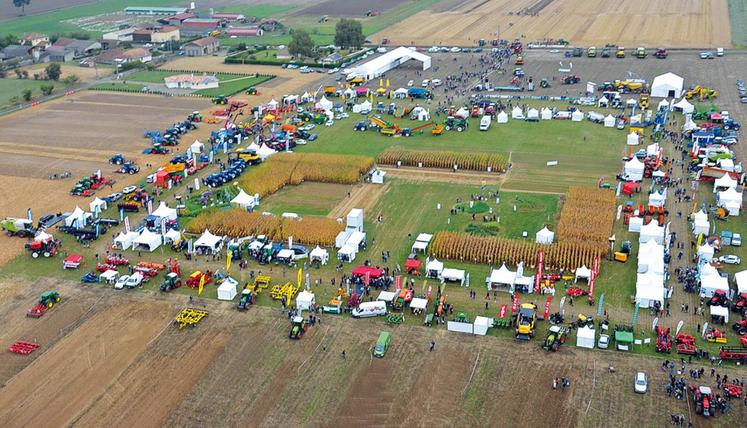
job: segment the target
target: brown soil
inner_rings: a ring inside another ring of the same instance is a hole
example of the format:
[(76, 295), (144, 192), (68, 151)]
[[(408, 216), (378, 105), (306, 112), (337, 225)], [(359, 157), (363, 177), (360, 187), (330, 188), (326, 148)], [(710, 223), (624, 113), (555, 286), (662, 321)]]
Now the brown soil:
[(360, 208), (367, 212), (374, 207), (379, 198), (389, 187), (388, 182), (383, 185), (369, 184), (359, 184), (350, 188), (350, 197), (345, 197), (327, 216), (331, 218), (343, 218), (354, 208)]
[(388, 10), (396, 7), (403, 3), (401, 0), (326, 0), (302, 9), (295, 14), (298, 16), (315, 16), (320, 17), (325, 15), (338, 16), (344, 16), (365, 17), (366, 12), (370, 10), (376, 12), (382, 13)]

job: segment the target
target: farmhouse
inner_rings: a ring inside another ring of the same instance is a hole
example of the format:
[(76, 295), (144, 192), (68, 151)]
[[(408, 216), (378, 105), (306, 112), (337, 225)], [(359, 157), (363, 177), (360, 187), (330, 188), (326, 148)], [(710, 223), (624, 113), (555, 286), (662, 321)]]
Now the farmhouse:
[(170, 41), (176, 41), (180, 40), (180, 32), (178, 28), (173, 26), (159, 26), (157, 27), (149, 27), (136, 30), (133, 34), (133, 42), (140, 43), (162, 43)]
[(20, 42), (21, 45), (34, 47), (42, 45), (45, 46), (49, 44), (49, 38), (47, 35), (36, 33), (29, 33), (24, 35)]
[(170, 89), (189, 89), (198, 90), (202, 89), (215, 88), (219, 87), (219, 80), (217, 77), (208, 75), (198, 76), (186, 74), (181, 75), (177, 75), (164, 78), (166, 87)]
[(361, 77), (370, 80), (381, 76), (385, 73), (400, 66), (402, 64), (412, 59), (422, 62), (422, 71), (428, 70), (431, 66), (431, 57), (404, 47), (400, 47), (393, 50), (356, 67), (351, 74), (354, 77)]
[(188, 10), (187, 8), (177, 7), (157, 7), (135, 6), (131, 6), (124, 9), (125, 14), (136, 15), (174, 15), (182, 13), (186, 13)]
[(96, 58), (96, 62), (103, 64), (127, 63), (136, 61), (147, 62), (151, 61), (152, 57), (149, 51), (143, 48), (135, 48), (127, 50), (115, 49), (103, 53)]
[(219, 42), (217, 38), (211, 37), (206, 37), (199, 39), (195, 40), (184, 45), (183, 48), (187, 56), (201, 56), (210, 55), (219, 50)]
[(137, 29), (133, 27), (115, 31), (109, 32), (102, 35), (103, 42), (124, 42), (133, 41), (133, 34)]

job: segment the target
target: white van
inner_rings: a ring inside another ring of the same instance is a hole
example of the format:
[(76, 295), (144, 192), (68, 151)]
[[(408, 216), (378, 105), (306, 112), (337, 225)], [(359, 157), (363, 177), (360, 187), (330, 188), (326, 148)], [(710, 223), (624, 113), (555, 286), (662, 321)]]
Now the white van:
[(717, 48), (716, 52), (716, 56), (721, 57), (725, 56), (724, 55), (724, 48)]
[(361, 303), (358, 307), (352, 310), (352, 316), (355, 318), (360, 318), (382, 316), (387, 314), (386, 302), (382, 301), (375, 301), (371, 302), (365, 302)]
[(490, 115), (484, 115), (481, 119), (479, 129), (481, 131), (487, 131), (491, 125), (492, 119)]
[(424, 79), (422, 82), (422, 87), (428, 87), (430, 83), (430, 80), (428, 79)]
[(439, 79), (433, 79), (432, 82), (433, 86), (437, 87), (442, 85), (442, 81)]

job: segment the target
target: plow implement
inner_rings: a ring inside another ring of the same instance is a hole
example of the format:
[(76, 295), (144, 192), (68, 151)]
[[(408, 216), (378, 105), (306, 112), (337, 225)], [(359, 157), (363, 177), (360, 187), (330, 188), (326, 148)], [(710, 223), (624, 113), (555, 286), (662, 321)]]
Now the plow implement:
[(404, 321), (404, 315), (388, 315), (386, 319), (386, 323), (390, 325), (395, 324), (402, 324)]
[(9, 347), (9, 351), (21, 355), (28, 355), (30, 354), (40, 347), (40, 345), (36, 343), (28, 341), (17, 341)]
[(204, 310), (197, 309), (191, 308), (184, 308), (176, 317), (174, 323), (179, 326), (180, 329), (186, 326), (195, 327), (202, 319), (208, 315), (208, 311)]
[(45, 305), (41, 304), (38, 304), (34, 306), (27, 312), (27, 317), (35, 318), (39, 318), (44, 315), (49, 308)]

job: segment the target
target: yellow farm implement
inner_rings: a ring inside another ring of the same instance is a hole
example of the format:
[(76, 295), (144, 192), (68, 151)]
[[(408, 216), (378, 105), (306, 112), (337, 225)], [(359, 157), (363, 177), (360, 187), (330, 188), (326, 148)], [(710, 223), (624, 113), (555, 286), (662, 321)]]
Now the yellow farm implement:
[(191, 308), (184, 308), (176, 317), (174, 323), (179, 326), (180, 329), (186, 326), (195, 327), (202, 319), (208, 315), (208, 311), (204, 310), (197, 309)]
[(284, 296), (286, 304), (290, 304), (298, 292), (299, 291), (299, 287), (288, 281), (285, 285), (276, 285), (272, 287), (271, 291), (271, 295), (272, 299), (277, 300), (282, 300)]

